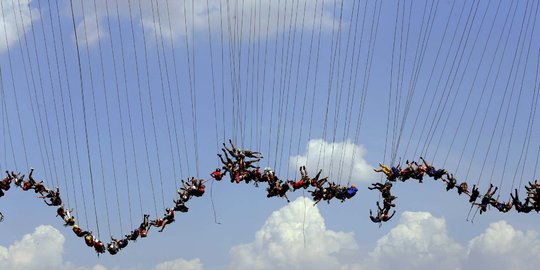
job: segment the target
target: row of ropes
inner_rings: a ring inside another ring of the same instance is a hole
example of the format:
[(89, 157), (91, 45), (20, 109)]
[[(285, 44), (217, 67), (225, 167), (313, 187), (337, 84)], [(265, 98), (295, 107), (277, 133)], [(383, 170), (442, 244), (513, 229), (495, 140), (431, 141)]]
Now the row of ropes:
[[(444, 3), (436, 0), (424, 8), (423, 16), (416, 16), (413, 2), (399, 1), (394, 14), (395, 19), (391, 58), (386, 127), (383, 162), (389, 164), (389, 169), (404, 168), (414, 160), (423, 157), (438, 168), (449, 172), (448, 177), (473, 187), (499, 191), (493, 201), (500, 202), (517, 202), (513, 199), (515, 188), (522, 194), (527, 183), (527, 197), (534, 197), (536, 173), (540, 149), (538, 143), (534, 141), (535, 121), (540, 83), (539, 79), (540, 51), (538, 45), (538, 3), (531, 1), (456, 1), (446, 6), (451, 11), (443, 16), (435, 17)], [(471, 196), (471, 207), (466, 219), (473, 220), (477, 210), (472, 212), (473, 207), (479, 205)], [(434, 20), (440, 20), (443, 26), (442, 34), (432, 31)], [(380, 181), (400, 178), (400, 172), (388, 178), (381, 176)], [(414, 26), (415, 18), (421, 18), (420, 28)], [(416, 40), (413, 33), (421, 29)], [(490, 198), (489, 191), (482, 198)]]
[[(32, 177), (43, 180), (49, 190), (61, 189), (65, 209), (76, 209), (73, 216), (82, 228), (94, 228), (93, 234), (99, 239), (126, 234), (148, 211), (158, 218), (180, 186), (180, 180), (192, 176), (201, 176), (199, 152), (210, 153), (204, 161), (206, 173), (219, 165), (212, 145), (198, 142), (216, 140), (215, 150), (219, 152), (219, 142), (231, 137), (242, 148), (249, 146), (269, 152), (268, 165), (283, 172), (300, 166), (300, 159), (289, 167), (287, 156), (300, 153), (300, 145), (318, 136), (334, 141), (353, 136), (358, 141), (381, 10), (382, 2), (280, 1), (269, 3), (262, 1), (152, 1), (36, 1), (10, 0), (1, 2), (2, 17), (12, 19), (4, 26), (6, 51), (2, 58), (2, 90), (3, 166), (20, 173), (39, 166)], [(340, 163), (332, 164), (334, 177), (353, 173), (343, 170), (343, 156)], [(318, 170), (325, 166), (324, 152), (317, 157), (308, 157), (318, 165), (308, 168)], [(14, 41), (8, 37), (8, 28), (15, 29), (20, 40)], [(322, 96), (330, 97), (321, 110), (315, 106)], [(323, 115), (324, 129), (315, 119)], [(337, 134), (344, 127), (348, 133)], [(346, 107), (334, 105), (346, 102)], [(323, 151), (335, 151), (329, 147)]]
[[(536, 19), (538, 4), (534, 1), (483, 2), (479, 1), (398, 1), (389, 4), (382, 1), (279, 0), (270, 2), (237, 0), (176, 1), (164, 0), (136, 1), (59, 1), (27, 3), (21, 0), (10, 0), (1, 2), (2, 18), (10, 17), (20, 39), (19, 44), (11, 44), (5, 29), (6, 52), (2, 58), (2, 91), (3, 165), (24, 172), (31, 166), (43, 168), (36, 177), (64, 190), (66, 208), (76, 208), (76, 218), (88, 228), (96, 228), (97, 237), (125, 234), (149, 210), (157, 217), (180, 186), (180, 180), (191, 176), (202, 177), (220, 163), (212, 160), (228, 137), (241, 149), (255, 149), (265, 153), (266, 166), (290, 179), (299, 179), (298, 168), (305, 165), (312, 176), (321, 169), (340, 186), (369, 177), (358, 172), (353, 165), (366, 153), (358, 144), (367, 139), (380, 146), (369, 151), (383, 153), (382, 163), (402, 164), (401, 157), (423, 157), (453, 173), (457, 179), (498, 183), (500, 195), (522, 185), (522, 180), (536, 177), (534, 127), (538, 94), (537, 48)], [(307, 145), (306, 154), (301, 156), (301, 145)], [(381, 18), (392, 18), (389, 24), (381, 23)], [(107, 233), (100, 234), (104, 223)], [(213, 140), (215, 145), (202, 143)]]

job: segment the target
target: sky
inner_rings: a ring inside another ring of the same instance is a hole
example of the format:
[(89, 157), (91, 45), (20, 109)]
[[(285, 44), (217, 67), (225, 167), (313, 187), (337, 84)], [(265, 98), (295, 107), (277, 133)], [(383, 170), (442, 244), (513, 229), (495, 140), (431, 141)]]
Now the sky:
[(298, 167), (304, 164), (312, 175), (319, 170), (341, 185), (358, 184), (360, 191), (351, 201), (313, 204), (307, 192), (291, 194), (291, 202), (266, 196), (264, 187), (209, 181), (206, 195), (189, 201), (190, 212), (180, 215), (162, 234), (152, 230), (148, 238), (139, 240), (115, 256), (96, 256), (55, 217), (55, 211), (32, 194), (11, 189), (0, 201), (0, 211), (5, 215), (0, 236), (0, 264), (12, 269), (365, 269), (466, 269), (472, 268), (533, 269), (540, 246), (536, 213), (528, 214), (490, 212), (470, 218), (470, 205), (454, 191), (446, 192), (443, 183), (433, 181), (398, 183), (391, 190), (398, 196), (396, 217), (379, 227), (367, 218), (380, 196), (366, 187), (383, 179), (372, 171), (380, 162), (393, 164), (423, 158), (454, 173), (458, 180), (479, 185), (482, 193), (491, 182), (499, 188), (498, 199), (507, 201), (511, 191), (538, 177), (539, 129), (535, 119), (539, 90), (540, 40), (537, 1), (378, 1), (316, 0), (272, 1), (240, 0), (174, 1), (170, 0), (60, 1), (0, 0), (1, 136), (0, 168), (26, 173), (35, 167), (34, 177), (61, 188), (66, 205), (74, 208), (79, 225), (97, 232), (101, 240), (126, 234), (140, 223), (143, 212), (158, 217), (173, 202), (180, 180), (192, 176), (206, 178), (217, 165), (221, 144), (231, 138), (239, 148), (261, 151), (264, 157), (259, 166), (273, 168), (281, 178), (299, 178)]

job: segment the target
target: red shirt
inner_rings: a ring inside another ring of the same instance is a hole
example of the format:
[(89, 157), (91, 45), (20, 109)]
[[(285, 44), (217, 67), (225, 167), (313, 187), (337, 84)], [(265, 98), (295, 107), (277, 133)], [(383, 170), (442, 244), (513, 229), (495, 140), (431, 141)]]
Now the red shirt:
[(211, 178), (212, 176), (215, 180), (219, 180), (218, 181), (222, 179), (223, 173), (220, 171), (215, 171), (211, 173)]

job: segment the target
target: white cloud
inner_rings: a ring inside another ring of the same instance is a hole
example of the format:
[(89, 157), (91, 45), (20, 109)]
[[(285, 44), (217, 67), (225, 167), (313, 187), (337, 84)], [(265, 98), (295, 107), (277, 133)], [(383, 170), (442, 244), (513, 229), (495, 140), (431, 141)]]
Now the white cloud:
[[(76, 266), (70, 262), (64, 260), (63, 255), (65, 238), (58, 230), (51, 226), (47, 225), (41, 225), (35, 229), (33, 233), (24, 235), (21, 240), (15, 242), (8, 247), (0, 246), (0, 269), (21, 270), (30, 270), (34, 269), (45, 270), (70, 270), (74, 269), (81, 270), (107, 270), (108, 268), (99, 264), (95, 265), (91, 268)], [(153, 269), (158, 270), (168, 269), (175, 270), (200, 270), (204, 269), (202, 264), (199, 259), (187, 260), (179, 259), (158, 263)], [(88, 249), (89, 255), (94, 255), (93, 249)]]
[[(127, 21), (131, 17), (137, 21), (136, 25), (144, 26), (147, 38), (153, 41), (155, 32), (167, 41), (172, 37), (183, 44), (187, 29), (187, 35), (190, 36), (193, 29), (197, 36), (206, 39), (208, 35), (208, 29), (212, 29), (213, 40), (217, 40), (221, 35), (221, 28), (225, 38), (232, 36), (234, 31), (238, 33), (237, 38), (241, 35), (244, 41), (249, 41), (250, 32), (255, 35), (252, 39), (261, 39), (272, 38), (283, 29), (288, 30), (300, 29), (311, 30), (314, 19), (317, 30), (320, 22), (321, 1), (311, 0), (306, 0), (306, 18), (302, 25), (302, 18), (304, 1), (298, 2), (299, 16), (298, 20), (290, 19), (292, 10), (297, 8), (297, 1), (268, 1), (248, 0), (242, 1), (242, 5), (236, 6), (234, 2), (230, 2), (227, 10), (227, 1), (215, 0), (201, 1), (176, 1), (164, 0), (140, 2), (142, 14), (139, 10), (139, 2), (131, 0), (131, 16), (130, 13), (128, 0), (116, 0), (107, 2), (110, 16), (116, 19), (116, 4), (118, 4), (120, 18)], [(95, 9), (90, 3), (85, 3), (85, 19), (96, 22), (94, 17), (97, 11), (100, 27), (95, 26), (88, 34), (100, 32), (102, 39), (107, 33), (102, 24), (107, 23), (103, 19), (107, 14), (107, 6), (105, 0), (97, 0)], [(328, 30), (337, 27), (338, 23), (332, 12), (333, 0), (326, 0), (322, 20), (322, 30)], [(77, 0), (73, 2), (77, 19), (82, 17), (81, 4), (88, 1)], [(314, 16), (315, 6), (318, 1), (317, 12)], [(254, 13), (250, 22), (250, 15)], [(171, 22), (169, 26), (169, 14)], [(81, 27), (81, 21), (77, 27)]]
[(442, 218), (437, 218), (426, 212), (404, 212), (401, 217), (398, 225), (387, 234), (378, 240), (375, 248), (370, 254), (367, 265), (379, 269), (433, 269), (435, 264), (437, 269), (454, 269), (460, 264), (460, 259), (464, 253), (464, 248), (452, 239), (448, 234), (446, 228), (446, 221)]
[[(357, 145), (349, 140), (342, 142), (327, 142), (322, 139), (311, 139), (308, 143), (305, 153), (302, 155), (290, 157), (289, 162), (290, 169), (298, 170), (297, 166), (305, 165), (310, 175), (314, 176), (318, 168), (323, 170), (322, 176), (328, 176), (336, 181), (340, 180), (346, 182), (350, 179), (357, 182), (370, 183), (377, 177), (373, 171), (373, 167), (366, 162), (365, 157), (367, 151), (363, 145)], [(337, 179), (340, 175), (342, 179)]]
[(198, 258), (196, 259), (190, 260), (178, 259), (164, 262), (156, 265), (154, 269), (155, 270), (200, 270), (204, 269), (202, 264)]
[[(448, 234), (445, 218), (433, 217), (429, 212), (403, 212), (397, 225), (378, 240), (372, 250), (364, 252), (358, 246), (352, 233), (332, 231), (326, 228), (324, 219), (320, 214), (317, 207), (311, 207), (312, 200), (299, 198), (293, 202), (272, 214), (256, 233), (254, 242), (231, 247), (229, 269), (390, 269), (537, 269), (540, 262), (540, 240), (537, 232), (517, 230), (505, 221), (493, 222), (482, 234), (470, 240), (466, 246), (457, 242)], [(305, 224), (305, 247), (302, 227)], [(303, 222), (305, 212), (305, 223)]]
[(20, 6), (18, 1), (2, 1), (2, 13), (0, 13), (0, 54), (7, 50), (8, 45), (11, 46), (15, 45), (24, 36), (23, 27), (28, 32), (33, 21), (39, 19), (40, 15), (39, 11), (36, 9), (29, 9), (30, 0), (20, 0)]
[[(64, 261), (63, 256), (65, 237), (57, 230), (53, 226), (41, 225), (35, 229), (33, 233), (24, 235), (21, 240), (17, 241), (8, 247), (4, 247), (0, 246), (0, 264), (3, 269), (17, 270), (22, 269), (26, 270), (33, 269), (57, 269), (61, 270), (76, 269), (83, 270), (88, 268), (80, 267), (76, 267), (69, 262)], [(106, 270), (106, 268), (100, 265), (95, 265), (91, 270)]]
[(340, 256), (344, 256), (353, 252), (358, 252), (358, 247), (354, 239), (354, 233), (335, 232), (327, 229), (324, 220), (317, 207), (313, 207), (313, 200), (301, 197), (279, 210), (272, 213), (263, 226), (256, 234), (253, 242), (236, 246), (230, 249), (230, 269), (337, 269), (340, 265)]
[(490, 225), (483, 234), (473, 239), (469, 242), (467, 258), (462, 269), (476, 269), (480, 268), (489, 269), (537, 269), (540, 264), (540, 257), (537, 256), (540, 254), (540, 244), (537, 232), (531, 231), (523, 232), (514, 228), (505, 221), (499, 221)]

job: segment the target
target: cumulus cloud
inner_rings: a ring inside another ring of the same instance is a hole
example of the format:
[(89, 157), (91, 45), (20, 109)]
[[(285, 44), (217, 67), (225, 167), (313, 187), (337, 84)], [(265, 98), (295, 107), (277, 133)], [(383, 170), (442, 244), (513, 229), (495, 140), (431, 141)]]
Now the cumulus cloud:
[(30, 0), (23, 0), (19, 1), (2, 1), (0, 17), (0, 54), (6, 51), (8, 47), (17, 44), (20, 39), (25, 35), (23, 29), (28, 32), (33, 21), (39, 19), (40, 15), (39, 11), (36, 9), (29, 9)]
[(63, 254), (65, 238), (58, 230), (51, 226), (41, 225), (35, 229), (33, 233), (24, 235), (21, 240), (17, 241), (8, 247), (4, 247), (0, 246), (0, 264), (3, 269), (17, 270), (22, 269), (28, 270), (35, 269), (56, 269), (61, 270), (76, 269), (83, 270), (87, 269), (98, 270), (105, 270), (106, 268), (98, 264), (91, 268), (77, 267), (69, 262), (64, 261)]
[(476, 269), (480, 268), (491, 269), (537, 269), (540, 264), (540, 257), (537, 256), (540, 254), (540, 244), (537, 232), (531, 231), (521, 231), (514, 228), (505, 221), (499, 221), (490, 225), (483, 234), (471, 240), (468, 247), (467, 257), (463, 269)]
[[(457, 243), (448, 233), (445, 218), (435, 217), (427, 212), (404, 212), (395, 227), (379, 239), (370, 251), (362, 251), (354, 238), (354, 233), (337, 232), (327, 229), (323, 218), (316, 207), (311, 206), (312, 200), (299, 197), (296, 201), (273, 213), (255, 235), (253, 242), (236, 246), (230, 249), (229, 269), (349, 269), (353, 270), (372, 269), (519, 269), (536, 269), (539, 264), (540, 240), (536, 231), (520, 231), (504, 221), (493, 223), (481, 234), (464, 244)], [(302, 229), (305, 212), (305, 247)]]
[[(154, 33), (168, 41), (171, 37), (177, 39), (191, 36), (192, 30), (207, 39), (208, 29), (211, 29), (215, 40), (222, 35), (226, 38), (232, 36), (237, 32), (236, 37), (241, 36), (243, 40), (248, 41), (252, 32), (251, 39), (262, 39), (271, 38), (284, 29), (289, 30), (304, 28), (310, 31), (315, 19), (317, 29), (320, 22), (323, 30), (328, 30), (337, 25), (337, 20), (333, 14), (331, 6), (334, 0), (326, 1), (321, 22), (321, 2), (314, 0), (305, 0), (306, 12), (306, 18), (302, 25), (302, 18), (291, 19), (291, 11), (299, 9), (299, 16), (303, 15), (304, 1), (268, 1), (248, 0), (242, 1), (242, 5), (237, 6), (232, 2), (227, 6), (227, 2), (220, 0), (196, 1), (171, 1), (167, 0), (147, 1), (140, 1), (142, 13), (139, 9), (139, 2), (131, 0), (131, 15), (128, 0), (117, 0), (113, 1), (97, 0), (96, 7), (89, 3), (85, 4), (84, 17), (95, 22), (94, 15), (98, 15), (99, 24), (105, 24), (103, 20), (107, 14), (107, 6), (109, 10), (109, 16), (116, 18), (116, 7), (118, 3), (120, 19), (124, 20), (133, 18), (139, 26), (145, 26), (147, 38), (154, 39)], [(88, 1), (74, 0), (76, 16), (82, 18), (81, 4)], [(107, 34), (105, 29), (96, 25), (88, 33), (100, 33), (102, 38)], [(81, 21), (77, 27), (81, 27)]]
[(399, 224), (386, 235), (378, 240), (375, 248), (370, 254), (367, 264), (373, 267), (381, 269), (432, 269), (435, 264), (437, 269), (454, 269), (460, 264), (460, 259), (464, 253), (464, 248), (449, 236), (446, 227), (446, 221), (442, 218), (437, 218), (426, 212), (404, 212), (399, 220)]
[(342, 142), (327, 142), (322, 139), (311, 139), (308, 143), (305, 153), (302, 155), (290, 157), (289, 162), (291, 169), (297, 170), (297, 166), (305, 165), (311, 175), (315, 174), (317, 168), (322, 169), (325, 176), (330, 176), (330, 178), (335, 179), (341, 176), (342, 180), (350, 179), (357, 182), (370, 183), (377, 177), (373, 171), (373, 167), (366, 162), (365, 157), (367, 151), (363, 145), (357, 145), (349, 140)]
[(337, 269), (340, 265), (340, 256), (358, 252), (358, 247), (354, 239), (354, 233), (337, 232), (327, 229), (324, 220), (317, 207), (313, 207), (313, 200), (301, 197), (279, 210), (272, 213), (260, 230), (257, 231), (253, 242), (236, 246), (230, 249), (230, 269)]
[(202, 264), (198, 258), (196, 259), (190, 260), (178, 259), (164, 262), (156, 265), (154, 269), (155, 270), (200, 270), (204, 269)]
[[(45, 270), (69, 270), (73, 269), (82, 270), (107, 270), (108, 268), (102, 265), (98, 264), (90, 268), (86, 267), (77, 266), (67, 261), (63, 258), (65, 238), (58, 230), (51, 226), (45, 225), (41, 225), (35, 229), (33, 233), (24, 235), (21, 240), (15, 242), (8, 247), (0, 246), (0, 268), (14, 270), (30, 270), (34, 269)], [(199, 259), (187, 260), (179, 259), (158, 263), (153, 269), (158, 270), (168, 269), (175, 270), (200, 270), (204, 269), (202, 264)], [(89, 250), (91, 256), (94, 250)]]

